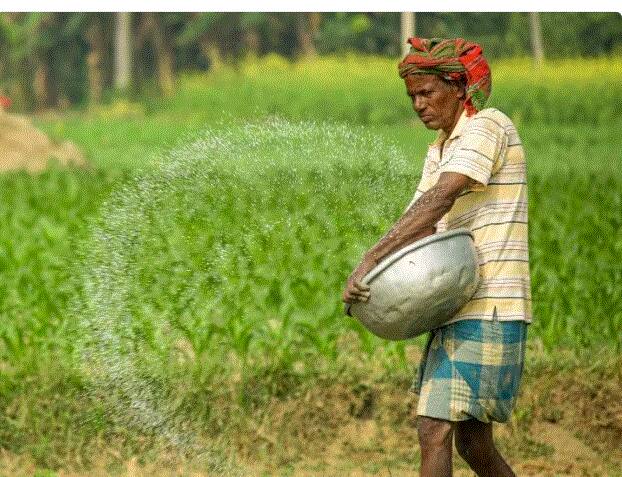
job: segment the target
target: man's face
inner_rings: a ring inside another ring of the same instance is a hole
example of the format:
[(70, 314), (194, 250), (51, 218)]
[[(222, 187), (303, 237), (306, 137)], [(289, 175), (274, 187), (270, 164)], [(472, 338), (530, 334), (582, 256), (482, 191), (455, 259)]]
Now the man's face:
[(450, 131), (455, 122), (458, 111), (461, 105), (461, 98), (463, 94), (462, 88), (453, 84), (448, 84), (441, 80), (439, 76), (431, 74), (414, 74), (408, 75), (404, 78), (408, 95), (412, 100), (413, 104), (413, 108), (426, 127), (429, 129)]

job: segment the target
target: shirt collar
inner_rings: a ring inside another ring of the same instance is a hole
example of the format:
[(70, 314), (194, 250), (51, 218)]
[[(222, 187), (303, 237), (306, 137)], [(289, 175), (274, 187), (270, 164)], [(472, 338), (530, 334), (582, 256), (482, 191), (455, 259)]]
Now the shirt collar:
[[(469, 121), (470, 117), (467, 116), (466, 109), (464, 109), (459, 119), (451, 133), (448, 139), (453, 139), (456, 137), (460, 136), (467, 122)], [(444, 142), (447, 138), (447, 134), (443, 130), (439, 130), (436, 139), (428, 146), (438, 146)]]

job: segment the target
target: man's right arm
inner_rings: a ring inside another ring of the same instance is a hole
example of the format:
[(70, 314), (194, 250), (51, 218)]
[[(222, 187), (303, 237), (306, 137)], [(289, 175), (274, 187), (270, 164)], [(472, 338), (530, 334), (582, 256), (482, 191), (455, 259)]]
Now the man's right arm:
[(383, 238), (373, 247), (366, 254), (367, 259), (377, 263), (393, 252), (415, 241), (435, 233), (437, 222), (450, 210), (458, 196), (465, 190), (471, 187), (477, 182), (473, 179), (460, 173), (447, 172), (441, 174), (437, 183), (427, 191), (421, 194)]

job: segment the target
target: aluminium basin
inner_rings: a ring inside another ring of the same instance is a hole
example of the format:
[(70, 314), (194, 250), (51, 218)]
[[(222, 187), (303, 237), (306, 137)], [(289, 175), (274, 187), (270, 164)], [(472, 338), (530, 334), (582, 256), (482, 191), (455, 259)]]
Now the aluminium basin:
[(456, 229), (434, 234), (415, 242), (392, 254), (383, 260), (362, 279), (362, 283), (370, 285), (370, 297), (367, 302), (357, 302), (346, 306), (346, 311), (360, 321), (369, 331), (382, 338), (392, 340), (403, 340), (412, 338), (444, 325), (448, 321), (469, 301), (475, 292), (479, 281), (479, 271), (477, 254), (473, 241), (472, 233), (466, 229)]

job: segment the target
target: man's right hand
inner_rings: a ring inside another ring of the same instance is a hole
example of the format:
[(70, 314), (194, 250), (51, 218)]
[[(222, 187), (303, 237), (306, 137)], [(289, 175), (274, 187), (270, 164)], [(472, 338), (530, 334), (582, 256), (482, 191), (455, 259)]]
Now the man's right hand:
[(366, 285), (355, 279), (349, 279), (347, 283), (341, 300), (348, 304), (352, 304), (359, 301), (361, 302), (365, 302), (369, 299), (370, 295), (370, 289), (369, 285)]

